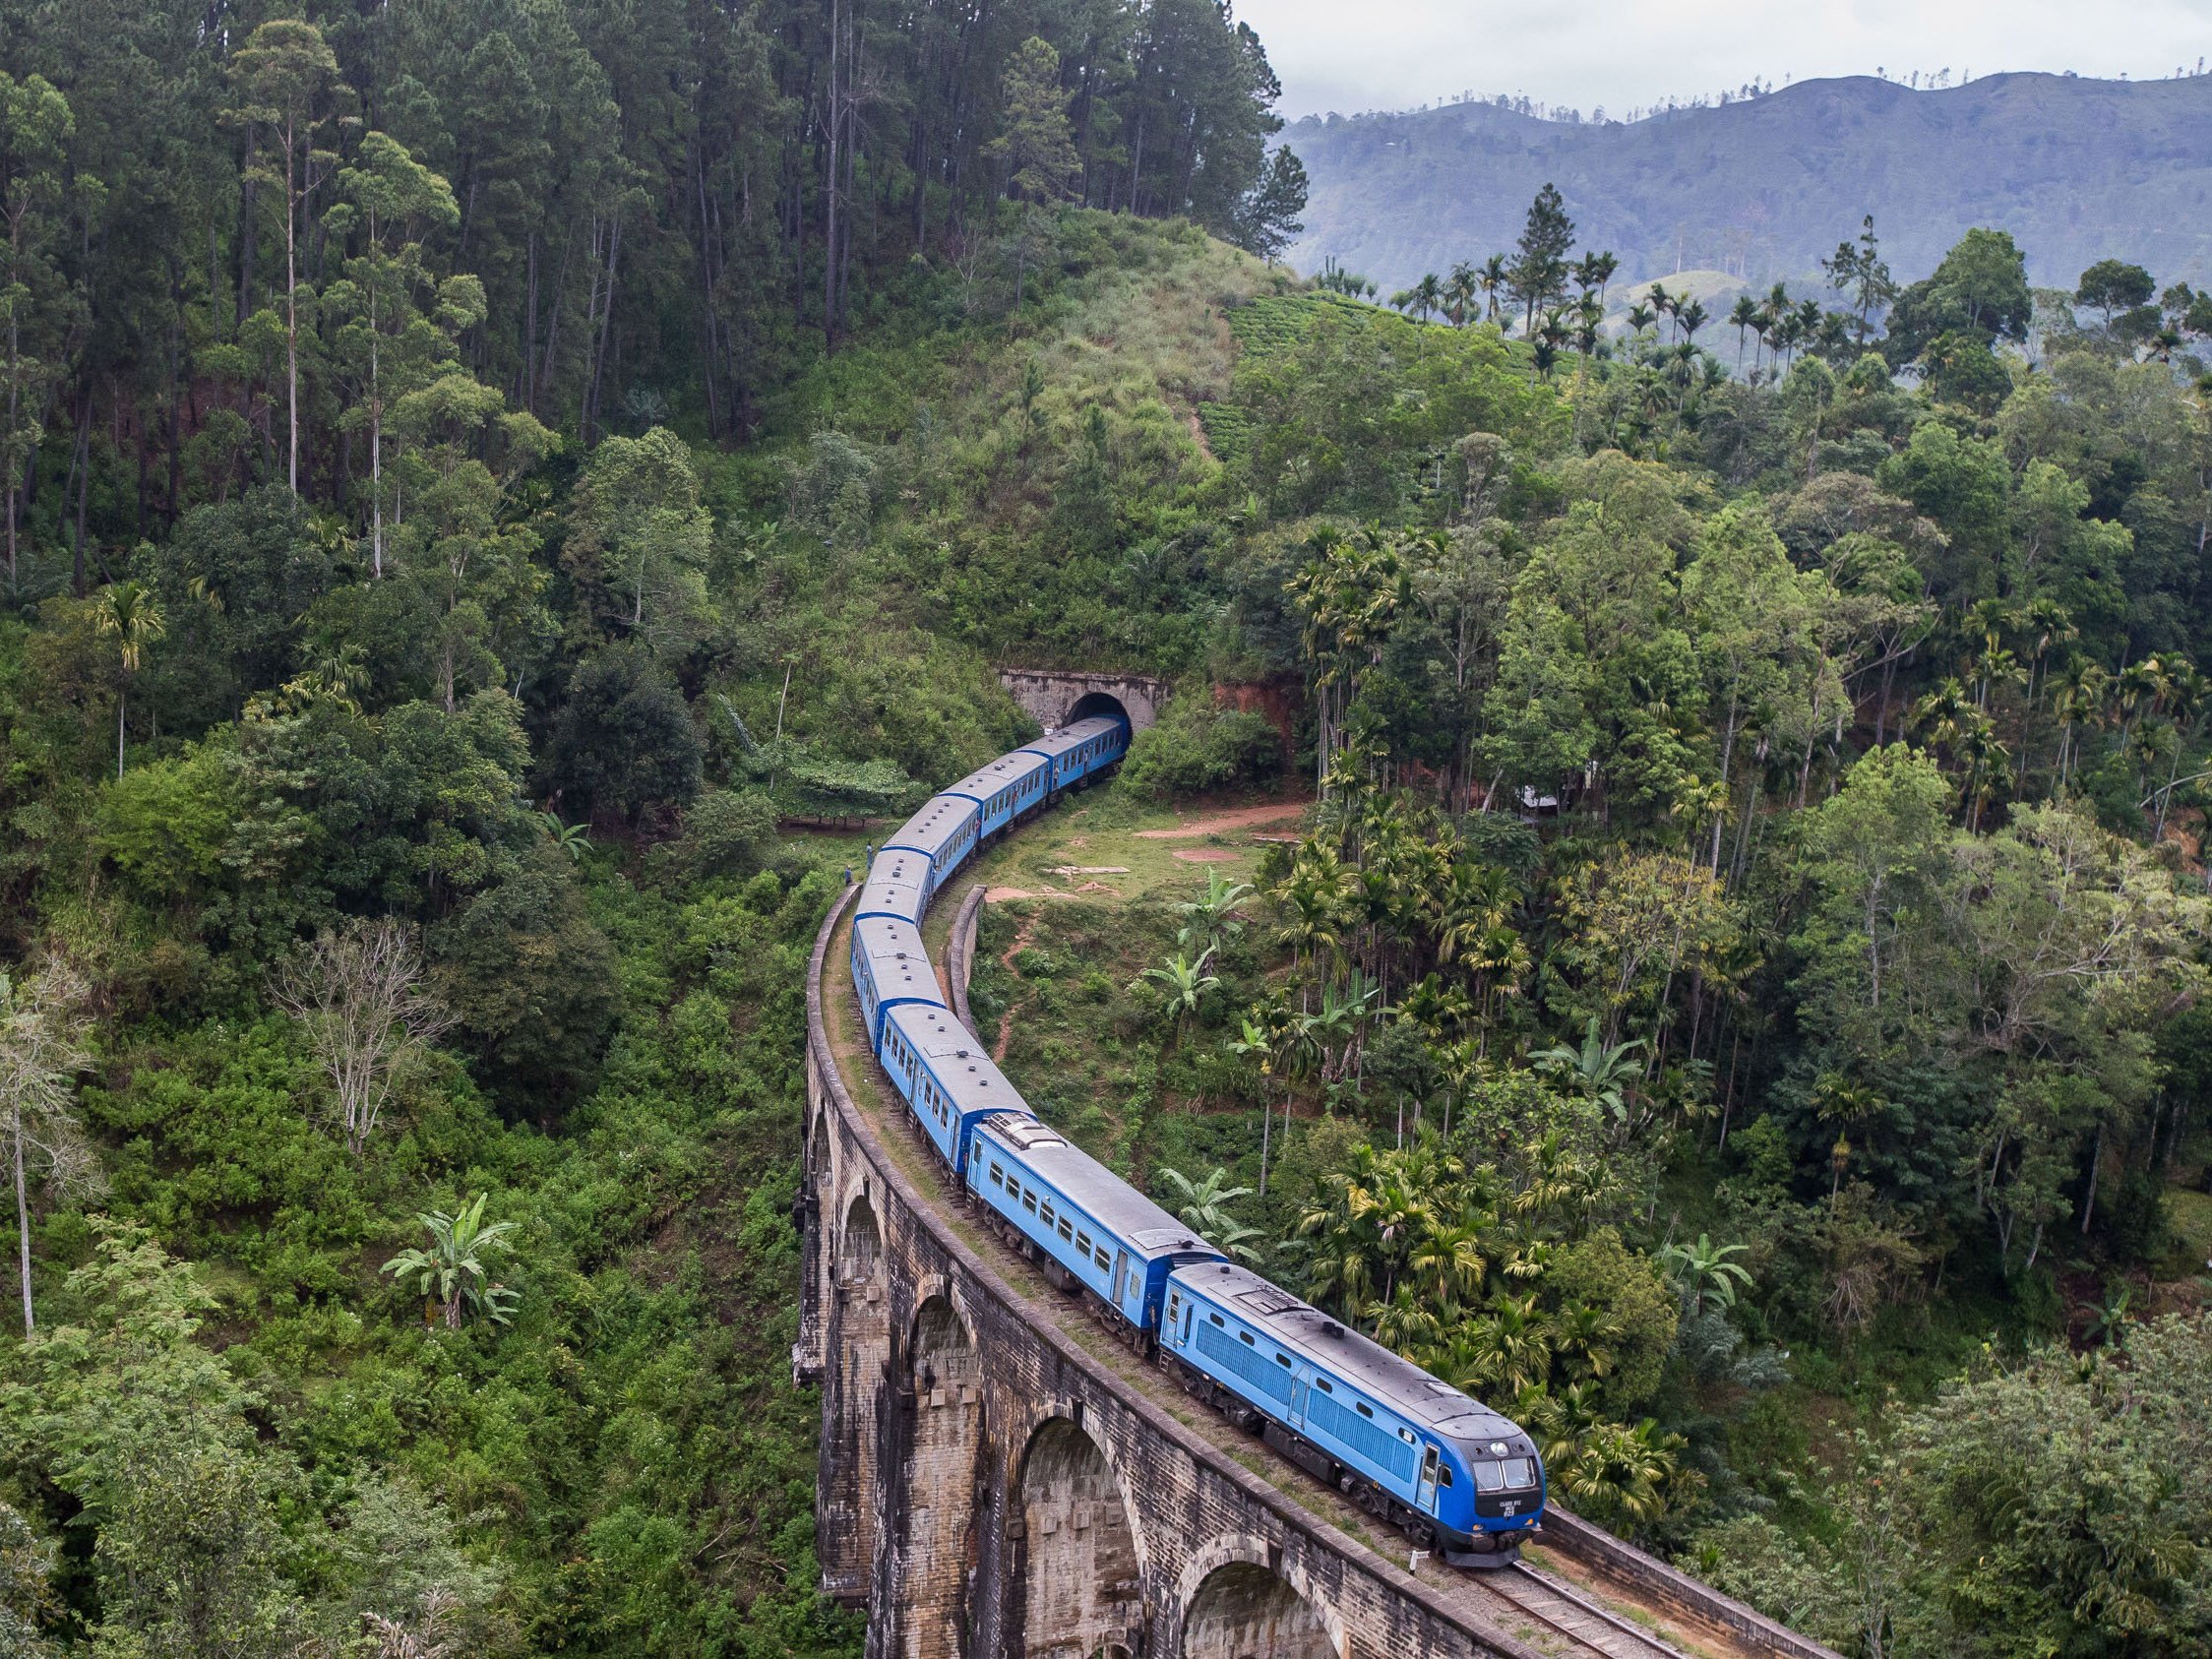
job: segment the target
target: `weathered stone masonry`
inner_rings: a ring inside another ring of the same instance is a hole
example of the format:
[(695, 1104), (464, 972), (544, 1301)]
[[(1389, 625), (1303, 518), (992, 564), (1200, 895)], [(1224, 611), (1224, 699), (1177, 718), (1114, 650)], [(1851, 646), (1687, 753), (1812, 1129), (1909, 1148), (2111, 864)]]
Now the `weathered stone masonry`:
[(794, 1373), (824, 1388), (817, 1538), (825, 1591), (869, 1613), (869, 1659), (1244, 1659), (1255, 1654), (1296, 1659), (1424, 1659), (1431, 1655), (1537, 1659), (1533, 1652), (1290, 1501), (1115, 1377), (953, 1233), (884, 1149), (840, 1079), (823, 1020), (823, 964), (844, 904), (825, 922), (810, 974), (805, 1298)]

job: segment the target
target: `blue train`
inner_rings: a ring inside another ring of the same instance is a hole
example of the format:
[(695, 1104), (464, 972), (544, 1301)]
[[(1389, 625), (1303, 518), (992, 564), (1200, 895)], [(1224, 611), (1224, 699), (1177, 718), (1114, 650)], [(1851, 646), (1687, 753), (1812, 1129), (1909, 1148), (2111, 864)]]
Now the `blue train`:
[(877, 854), (856, 906), (849, 964), (874, 1054), (954, 1179), (998, 1230), (1042, 1265), (1056, 1287), (1092, 1297), (1130, 1342), (1174, 1370), (1186, 1387), (1411, 1536), (1465, 1566), (1502, 1564), (1540, 1523), (1546, 1497), (1544, 1468), (1532, 1440), (1515, 1424), (1244, 1267), (1231, 1263), (1182, 1222), (1041, 1123), (947, 1005), (918, 930), (931, 900), (960, 864), (1002, 832), (1117, 766), (1128, 747), (1129, 725), (1116, 717), (1080, 719), (992, 763), (934, 797)]

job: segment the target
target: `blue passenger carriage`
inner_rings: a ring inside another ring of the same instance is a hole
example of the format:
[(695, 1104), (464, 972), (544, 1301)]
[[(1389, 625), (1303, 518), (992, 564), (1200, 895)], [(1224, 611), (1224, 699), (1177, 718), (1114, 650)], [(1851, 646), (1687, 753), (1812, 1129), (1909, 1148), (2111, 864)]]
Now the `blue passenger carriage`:
[(946, 1008), (908, 1003), (889, 1011), (878, 1055), (900, 1094), (906, 1099), (926, 1136), (958, 1177), (966, 1165), (976, 1126), (1008, 1112), (1031, 1122), (1026, 1105), (976, 1039)]
[(1050, 767), (1046, 791), (1053, 797), (1116, 764), (1127, 750), (1130, 730), (1126, 721), (1107, 716), (1094, 716), (1075, 721), (1024, 747), (1026, 752), (1044, 758)]
[(914, 853), (927, 861), (927, 879), (924, 884), (930, 898), (964, 858), (974, 851), (979, 837), (979, 807), (973, 799), (953, 794), (935, 795), (886, 844), (887, 848)]
[(977, 1127), (964, 1182), (986, 1206), (1031, 1244), (1038, 1255), (1119, 1312), (1139, 1332), (1156, 1328), (1169, 1272), (1181, 1262), (1220, 1260), (1220, 1255), (1182, 1221), (1144, 1198), (1121, 1178), (1034, 1119), (993, 1119)]
[(887, 1012), (907, 1003), (943, 1008), (941, 990), (918, 928), (909, 921), (874, 914), (856, 922), (851, 930), (851, 966), (872, 1051), (880, 1050)]
[(1519, 1542), (1540, 1518), (1545, 1499), (1543, 1469), (1534, 1444), (1520, 1428), (1419, 1368), (1242, 1267), (1219, 1261), (1171, 1273), (1159, 1341), (1177, 1360), (1268, 1421), (1269, 1442), (1321, 1478), (1367, 1497), (1371, 1507), (1458, 1553), (1491, 1554)]
[(980, 809), (977, 830), (979, 837), (988, 837), (1040, 806), (1046, 797), (1050, 763), (1043, 756), (1014, 750), (948, 787), (946, 794), (973, 800)]
[(920, 854), (890, 849), (879, 854), (869, 870), (855, 913), (856, 921), (878, 916), (905, 921), (918, 927), (929, 902), (928, 860)]

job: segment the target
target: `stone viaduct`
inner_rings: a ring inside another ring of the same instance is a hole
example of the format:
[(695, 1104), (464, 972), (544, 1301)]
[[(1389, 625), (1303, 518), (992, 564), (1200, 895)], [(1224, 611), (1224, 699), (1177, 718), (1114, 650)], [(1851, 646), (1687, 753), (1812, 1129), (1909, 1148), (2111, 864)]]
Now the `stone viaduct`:
[[(1210, 1440), (1165, 1408), (1135, 1356), (1056, 1292), (1020, 1288), (998, 1267), (997, 1248), (945, 1193), (920, 1137), (897, 1116), (855, 1098), (839, 1069), (836, 1032), (858, 1025), (845, 989), (841, 922), (858, 890), (849, 890), (822, 925), (809, 969), (805, 1175), (799, 1201), (805, 1274), (793, 1378), (823, 1392), (816, 1534), (824, 1594), (868, 1613), (867, 1659), (1541, 1659), (1464, 1577), (1433, 1567), (1418, 1578), (1396, 1533), (1366, 1543), (1248, 1468), (1240, 1440)], [(1557, 1509), (1546, 1534), (1658, 1606), (1686, 1614), (1736, 1651), (1819, 1659), (1837, 1656)], [(962, 1020), (977, 888), (952, 925), (947, 979)], [(865, 1048), (853, 1046), (857, 1086), (874, 1089)]]
[(1415, 1659), (1426, 1654), (1536, 1659), (1533, 1650), (1501, 1629), (1478, 1626), (1425, 1583), (1279, 1493), (1115, 1374), (1132, 1360), (1100, 1326), (1074, 1335), (971, 1246), (972, 1229), (940, 1212), (915, 1140), (892, 1148), (841, 1079), (824, 1020), (824, 959), (845, 906), (826, 921), (810, 973), (804, 1296), (794, 1374), (824, 1390), (817, 1535), (825, 1593), (869, 1613), (869, 1659)]

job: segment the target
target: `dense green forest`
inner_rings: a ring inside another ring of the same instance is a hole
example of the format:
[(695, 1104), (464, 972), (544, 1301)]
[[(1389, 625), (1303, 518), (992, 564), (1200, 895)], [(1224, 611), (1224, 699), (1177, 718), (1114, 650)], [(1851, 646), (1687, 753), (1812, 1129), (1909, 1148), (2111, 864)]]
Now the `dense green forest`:
[[(1282, 1277), (1529, 1422), (1564, 1498), (1861, 1654), (2200, 1652), (2212, 1621), (2205, 965), (2211, 457), (2198, 294), (2118, 260), (2039, 290), (2009, 236), (1976, 229), (1928, 273), (1890, 276), (1873, 227), (1845, 223), (1825, 293), (1774, 296), (1740, 326), (1642, 301), (1624, 334), (1588, 320), (1613, 268), (1541, 197), (1515, 251), (1391, 310), (1270, 266), (1304, 199), (1260, 43), (1210, 0), (979, 6), (474, 0), (312, 11), (0, 2), (8, 545), (0, 609), (0, 1096), (14, 1317), (0, 1322), (0, 1631), (27, 1653), (849, 1652), (860, 1632), (814, 1596), (812, 1398), (789, 1386), (803, 958), (855, 847), (807, 825), (894, 812), (1024, 735), (992, 660), (1143, 669), (1183, 686), (1116, 786), (1126, 802), (1299, 783), (1318, 799), (1259, 881), (1122, 923), (1146, 971), (1055, 1000), (1129, 1123), (1100, 1145)], [(1039, 1093), (1047, 1111), (1083, 1111), (1078, 1074)]]

